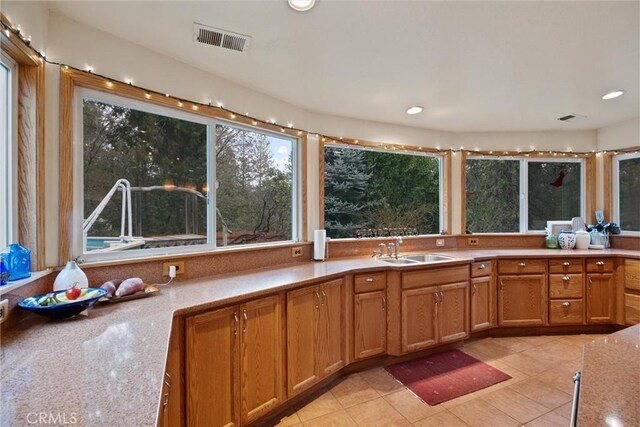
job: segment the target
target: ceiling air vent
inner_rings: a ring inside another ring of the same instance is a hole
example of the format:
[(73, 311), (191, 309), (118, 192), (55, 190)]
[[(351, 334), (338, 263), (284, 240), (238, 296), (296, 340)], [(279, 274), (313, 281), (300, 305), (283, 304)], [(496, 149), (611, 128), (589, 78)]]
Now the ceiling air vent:
[(248, 49), (250, 44), (251, 38), (250, 36), (240, 34), (217, 28), (211, 27), (196, 23), (194, 23), (194, 39), (196, 42), (222, 48), (240, 52), (246, 52)]
[(565, 116), (559, 117), (558, 120), (560, 121), (567, 122), (571, 122), (576, 120), (585, 119), (586, 119), (587, 116), (574, 113), (572, 113)]

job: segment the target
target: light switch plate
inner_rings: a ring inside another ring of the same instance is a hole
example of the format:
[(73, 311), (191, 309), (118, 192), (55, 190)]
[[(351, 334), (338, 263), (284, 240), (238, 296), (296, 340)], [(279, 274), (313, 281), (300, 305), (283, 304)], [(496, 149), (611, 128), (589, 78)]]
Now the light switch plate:
[(444, 247), (445, 245), (445, 240), (443, 239), (436, 239), (436, 247)]

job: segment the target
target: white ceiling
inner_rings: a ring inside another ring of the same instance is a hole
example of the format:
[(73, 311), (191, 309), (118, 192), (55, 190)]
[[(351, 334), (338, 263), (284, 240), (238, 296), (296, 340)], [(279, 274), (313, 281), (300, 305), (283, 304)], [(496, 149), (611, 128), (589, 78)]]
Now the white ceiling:
[[(521, 2), (420, 2), (364, 2), (318, 0), (315, 8), (302, 14), (289, 9), (286, 0), (271, 1), (147, 2), (54, 2), (49, 5), (52, 10), (199, 68), (312, 111), (426, 128), (457, 131), (595, 129), (640, 115), (640, 2)], [(193, 21), (253, 36), (250, 52), (244, 54), (195, 44), (192, 35)], [(588, 116), (585, 120), (565, 124), (555, 119), (572, 112)], [(600, 100), (602, 94), (618, 88), (626, 90), (625, 96), (611, 101)], [(426, 111), (416, 116), (405, 115), (407, 106), (423, 105)]]

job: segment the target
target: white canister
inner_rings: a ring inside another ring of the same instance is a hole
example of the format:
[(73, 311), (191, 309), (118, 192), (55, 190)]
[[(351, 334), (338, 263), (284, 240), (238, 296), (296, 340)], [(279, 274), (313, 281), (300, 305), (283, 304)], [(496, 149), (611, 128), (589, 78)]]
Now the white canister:
[(585, 250), (589, 248), (591, 238), (590, 234), (586, 231), (582, 230), (581, 231), (577, 231), (575, 232), (576, 240), (575, 248), (581, 250)]

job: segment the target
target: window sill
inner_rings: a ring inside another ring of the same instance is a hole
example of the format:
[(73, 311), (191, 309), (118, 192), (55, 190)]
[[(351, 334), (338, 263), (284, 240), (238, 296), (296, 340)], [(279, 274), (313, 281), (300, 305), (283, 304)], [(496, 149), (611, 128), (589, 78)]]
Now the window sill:
[(8, 282), (8, 284), (0, 287), (0, 296), (10, 292), (14, 290), (24, 286), (37, 280), (44, 277), (53, 272), (53, 269), (49, 268), (48, 269), (36, 272), (32, 272), (30, 277), (16, 281), (12, 282)]

